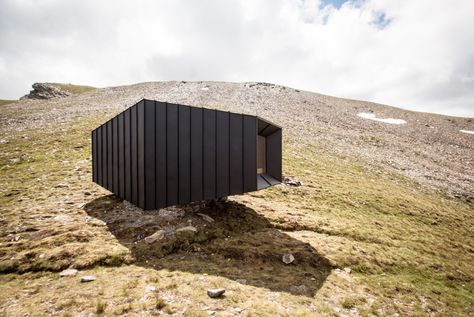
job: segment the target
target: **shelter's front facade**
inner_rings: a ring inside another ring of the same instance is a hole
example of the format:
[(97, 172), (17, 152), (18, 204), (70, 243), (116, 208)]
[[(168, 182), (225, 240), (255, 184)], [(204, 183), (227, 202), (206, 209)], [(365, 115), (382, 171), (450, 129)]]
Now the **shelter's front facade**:
[(203, 200), (241, 194), (265, 188), (280, 183), (282, 176), (282, 129), (275, 125), (261, 118), (249, 115), (149, 100), (142, 100), (92, 131), (92, 147), (93, 181), (122, 198), (146, 210)]

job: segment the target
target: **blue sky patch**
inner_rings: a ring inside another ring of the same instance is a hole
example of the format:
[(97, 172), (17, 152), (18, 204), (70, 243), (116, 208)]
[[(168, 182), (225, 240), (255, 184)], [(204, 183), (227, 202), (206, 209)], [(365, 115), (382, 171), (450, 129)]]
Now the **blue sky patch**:
[(344, 3), (348, 1), (349, 0), (322, 0), (321, 6), (325, 6), (332, 4), (336, 9), (339, 9)]
[(386, 14), (382, 12), (379, 12), (374, 15), (373, 25), (380, 29), (383, 29), (389, 25), (391, 21), (386, 15)]

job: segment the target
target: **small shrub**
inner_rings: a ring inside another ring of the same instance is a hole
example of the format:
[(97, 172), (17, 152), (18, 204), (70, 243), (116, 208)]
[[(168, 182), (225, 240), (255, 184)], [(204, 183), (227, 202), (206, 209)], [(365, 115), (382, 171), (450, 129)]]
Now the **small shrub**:
[(96, 311), (97, 315), (102, 315), (105, 311), (107, 304), (103, 302), (99, 301), (98, 300), (96, 307)]
[(156, 309), (161, 310), (167, 306), (166, 302), (162, 298), (158, 297), (156, 299), (155, 305)]

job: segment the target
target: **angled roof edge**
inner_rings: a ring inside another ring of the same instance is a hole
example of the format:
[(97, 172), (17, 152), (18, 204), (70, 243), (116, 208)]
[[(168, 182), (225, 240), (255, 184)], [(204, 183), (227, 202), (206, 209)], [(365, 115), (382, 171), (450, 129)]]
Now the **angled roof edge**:
[(261, 121), (262, 121), (279, 129), (282, 129), (282, 127), (268, 120), (257, 115), (239, 112), (227, 111), (216, 109), (211, 108), (194, 106), (190, 105), (171, 102), (162, 101), (145, 98), (142, 98), (133, 104), (129, 106), (125, 109), (121, 111), (111, 118), (107, 120), (91, 131), (96, 131), (99, 127), (103, 125), (117, 117), (122, 113), (136, 106), (141, 102), (150, 101), (163, 103), (167, 104), (171, 104), (190, 107), (191, 108), (199, 109), (203, 109), (222, 112), (227, 113), (239, 114), (241, 115), (254, 117)]

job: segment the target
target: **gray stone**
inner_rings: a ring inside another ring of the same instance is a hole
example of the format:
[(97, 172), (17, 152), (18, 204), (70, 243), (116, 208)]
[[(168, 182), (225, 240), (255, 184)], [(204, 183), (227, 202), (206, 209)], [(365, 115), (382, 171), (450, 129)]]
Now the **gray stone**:
[(295, 259), (293, 255), (291, 254), (286, 254), (282, 256), (282, 262), (286, 264), (290, 264), (294, 262)]
[(238, 278), (240, 279), (235, 279), (235, 282), (242, 284), (245, 284), (243, 285), (247, 284), (247, 280), (246, 279), (242, 279)]
[(198, 231), (196, 227), (192, 226), (187, 226), (180, 228), (175, 231), (179, 232), (183, 232), (187, 231), (196, 232)]
[(169, 208), (160, 209), (158, 212), (159, 217), (163, 218), (166, 220), (174, 220), (180, 217), (184, 216), (185, 213), (183, 209), (176, 207), (167, 207)]
[(157, 289), (155, 285), (147, 285), (145, 289), (145, 292), (155, 292)]
[(33, 90), (31, 90), (29, 94), (24, 96), (20, 98), (20, 100), (27, 99), (48, 99), (60, 97), (66, 97), (72, 95), (72, 93), (62, 90), (59, 88), (53, 85), (46, 83), (34, 83), (32, 86)]
[(85, 275), (87, 276), (82, 276), (81, 278), (81, 282), (83, 283), (87, 282), (91, 282), (96, 280), (96, 277), (92, 275)]
[(165, 235), (165, 233), (163, 230), (159, 230), (157, 231), (151, 235), (144, 238), (144, 240), (145, 242), (150, 244), (163, 239)]
[(283, 182), (285, 185), (292, 186), (296, 187), (303, 186), (303, 183), (295, 177), (291, 176), (287, 176), (283, 177)]
[(290, 292), (300, 294), (308, 293), (311, 290), (305, 285), (300, 285), (296, 286), (294, 285), (290, 287)]
[(197, 215), (198, 215), (206, 221), (210, 223), (214, 222), (214, 219), (211, 217), (205, 214), (201, 213), (197, 213)]
[(66, 269), (62, 271), (58, 274), (61, 276), (73, 276), (77, 274), (78, 272), (78, 270), (76, 269)]
[(221, 288), (218, 288), (214, 289), (208, 289), (207, 292), (208, 296), (212, 298), (216, 298), (220, 297), (225, 293), (225, 289)]

